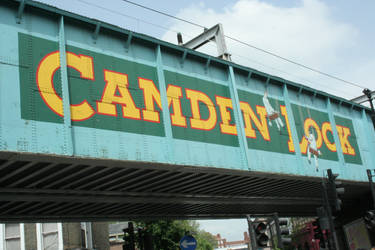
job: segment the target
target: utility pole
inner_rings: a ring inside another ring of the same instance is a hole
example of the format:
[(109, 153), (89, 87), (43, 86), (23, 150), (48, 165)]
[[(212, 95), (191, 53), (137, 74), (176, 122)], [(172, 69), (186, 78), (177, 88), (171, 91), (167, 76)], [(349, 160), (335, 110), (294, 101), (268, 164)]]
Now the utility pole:
[(328, 242), (329, 240), (329, 245), (331, 245), (331, 249), (334, 250), (339, 250), (338, 245), (338, 243), (335, 229), (334, 222), (331, 209), (329, 200), (328, 196), (327, 187), (325, 181), (323, 180), (322, 184), (323, 190), (324, 206), (327, 213), (328, 217), (330, 232)]
[(375, 96), (375, 91), (372, 91), (366, 88), (361, 92), (365, 95), (363, 95), (350, 100), (356, 103), (361, 104), (367, 101), (369, 102), (371, 110), (371, 114), (370, 116), (373, 123), (374, 129), (375, 127), (375, 113), (374, 106), (372, 101)]
[(256, 241), (253, 225), (251, 218), (251, 216), (250, 215), (246, 215), (247, 220), (248, 224), (249, 235), (250, 239), (251, 249), (253, 250), (257, 249), (256, 242)]
[(337, 237), (335, 229), (334, 221), (332, 213), (331, 205), (332, 197), (334, 200), (334, 206), (336, 211), (342, 210), (341, 209), (341, 201), (338, 197), (338, 194), (344, 192), (344, 188), (337, 188), (337, 185), (342, 183), (334, 180), (337, 178), (338, 174), (333, 174), (331, 170), (332, 169), (327, 169), (327, 178), (323, 178), (322, 183), (323, 192), (324, 206), (328, 216), (330, 231), (329, 240), (331, 244), (330, 244), (333, 250), (339, 250), (339, 246)]
[(372, 96), (372, 91), (368, 90), (370, 89), (367, 89), (367, 88), (363, 90), (363, 94), (367, 97), (370, 104), (371, 112), (371, 118), (373, 123), (374, 129), (375, 127), (375, 113), (374, 106), (372, 100), (373, 99)]
[[(375, 189), (372, 177), (373, 177), (372, 172), (370, 169), (367, 169), (367, 172), (369, 183), (372, 196), (373, 204), (373, 209), (375, 209)], [(374, 171), (375, 173), (375, 170)]]

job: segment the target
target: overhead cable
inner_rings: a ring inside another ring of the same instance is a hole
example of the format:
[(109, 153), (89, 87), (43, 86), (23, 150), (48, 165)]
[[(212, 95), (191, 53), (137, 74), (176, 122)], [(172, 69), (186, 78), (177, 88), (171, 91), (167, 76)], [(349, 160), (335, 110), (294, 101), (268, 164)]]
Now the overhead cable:
[[(267, 50), (263, 49), (246, 42), (244, 42), (236, 38), (230, 36), (224, 35), (227, 38), (234, 41), (249, 47), (260, 51), (267, 54), (285, 61), (298, 66), (309, 70), (322, 75), (348, 84), (359, 88), (364, 89), (365, 87), (361, 85), (341, 78), (334, 75), (330, 74), (324, 72), (305, 65), (301, 63), (296, 62), (292, 60), (276, 54)], [(202, 28), (206, 29), (208, 28), (204, 26), (194, 22), (181, 18), (172, 15), (152, 8), (134, 2), (129, 0), (120, 0), (122, 1), (148, 10), (177, 20), (183, 22)]]

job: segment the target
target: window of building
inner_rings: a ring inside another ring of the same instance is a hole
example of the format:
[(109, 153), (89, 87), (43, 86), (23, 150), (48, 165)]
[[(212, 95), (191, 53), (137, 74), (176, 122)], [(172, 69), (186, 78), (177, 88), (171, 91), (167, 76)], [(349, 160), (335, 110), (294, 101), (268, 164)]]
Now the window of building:
[(62, 228), (62, 224), (60, 223), (38, 223), (36, 224), (37, 234), (37, 244), (38, 250), (63, 250)]
[(25, 224), (0, 224), (0, 250), (25, 250), (24, 226), (24, 225)]
[(81, 246), (85, 248), (91, 249), (93, 247), (92, 236), (92, 230), (91, 223), (89, 222), (81, 222), (81, 237), (82, 241)]

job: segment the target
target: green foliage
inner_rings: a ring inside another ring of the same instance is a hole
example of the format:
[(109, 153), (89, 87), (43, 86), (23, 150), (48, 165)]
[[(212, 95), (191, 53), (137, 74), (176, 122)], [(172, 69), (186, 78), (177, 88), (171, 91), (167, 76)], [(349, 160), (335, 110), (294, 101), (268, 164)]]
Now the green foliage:
[(182, 237), (188, 232), (192, 234), (196, 239), (198, 244), (196, 250), (212, 250), (217, 247), (217, 243), (214, 236), (209, 233), (199, 229), (199, 225), (196, 221), (176, 220), (158, 220), (154, 221), (141, 221), (135, 222), (137, 227), (145, 228), (143, 229), (152, 234), (153, 237), (154, 249), (161, 250), (175, 250), (179, 249), (179, 242)]

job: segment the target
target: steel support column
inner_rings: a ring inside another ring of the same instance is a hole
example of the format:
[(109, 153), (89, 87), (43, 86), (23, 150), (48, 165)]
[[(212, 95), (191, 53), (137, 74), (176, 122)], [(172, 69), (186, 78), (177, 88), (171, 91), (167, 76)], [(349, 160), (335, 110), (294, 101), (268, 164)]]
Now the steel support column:
[(174, 157), (173, 142), (173, 135), (170, 117), (169, 107), (168, 105), (167, 86), (165, 82), (165, 80), (163, 68), (162, 57), (160, 45), (158, 45), (156, 49), (157, 77), (158, 75), (159, 88), (161, 100), (162, 108), (162, 113), (165, 135), (166, 140), (165, 145), (166, 151), (165, 155), (167, 162), (172, 163), (171, 161), (176, 157)]
[(333, 134), (333, 137), (335, 142), (336, 148), (338, 155), (340, 165), (344, 167), (345, 163), (343, 152), (341, 145), (340, 139), (339, 138), (335, 120), (330, 99), (331, 98), (327, 98), (327, 108), (329, 119), (331, 126)]
[(251, 170), (251, 165), (248, 151), (248, 146), (247, 139), (245, 134), (243, 118), (242, 113), (240, 107), (240, 100), (239, 100), (234, 71), (232, 66), (229, 66), (229, 86), (233, 109), (234, 116), (234, 120), (236, 125), (237, 131), (237, 135), (239, 142), (240, 148), (245, 169)]
[(60, 17), (59, 32), (59, 42), (60, 64), (60, 71), (61, 77), (62, 95), (63, 107), (64, 119), (63, 117), (64, 123), (63, 122), (64, 132), (64, 155), (73, 155), (74, 153), (73, 143), (72, 126), (71, 121), (70, 102), (69, 87), (68, 82), (67, 65), (66, 46), (64, 26), (64, 17), (62, 16)]
[[(296, 128), (294, 116), (291, 103), (289, 98), (289, 94), (288, 90), (287, 85), (288, 84), (284, 83), (283, 90), (283, 95), (286, 108), (288, 116), (289, 123), (291, 131), (294, 148), (297, 161), (301, 166), (303, 165), (303, 161), (300, 147), (299, 140), (297, 132), (297, 128)], [(304, 169), (300, 167), (301, 171)]]

